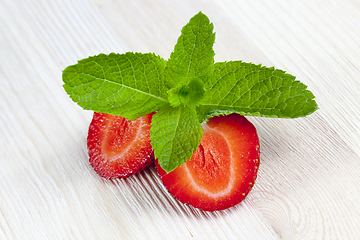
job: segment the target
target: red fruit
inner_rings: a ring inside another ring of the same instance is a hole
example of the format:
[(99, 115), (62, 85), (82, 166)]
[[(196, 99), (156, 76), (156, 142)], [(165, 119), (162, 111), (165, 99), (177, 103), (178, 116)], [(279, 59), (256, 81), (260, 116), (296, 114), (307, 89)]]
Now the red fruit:
[(172, 195), (180, 201), (191, 205), (202, 210), (209, 211), (222, 210), (233, 206), (241, 202), (250, 191), (256, 178), (259, 165), (259, 141), (255, 127), (243, 116), (236, 114), (225, 116), (213, 117), (208, 122), (203, 125), (204, 130), (200, 145), (190, 160), (170, 173), (165, 172), (156, 161), (157, 172), (164, 185)]
[(153, 150), (150, 144), (150, 126), (153, 113), (141, 117), (133, 121), (129, 121), (123, 117), (100, 113), (94, 113), (92, 121), (89, 128), (87, 142), (89, 154), (89, 161), (96, 172), (101, 176), (108, 179), (113, 178), (122, 178), (127, 177), (139, 171), (152, 164), (154, 159)]

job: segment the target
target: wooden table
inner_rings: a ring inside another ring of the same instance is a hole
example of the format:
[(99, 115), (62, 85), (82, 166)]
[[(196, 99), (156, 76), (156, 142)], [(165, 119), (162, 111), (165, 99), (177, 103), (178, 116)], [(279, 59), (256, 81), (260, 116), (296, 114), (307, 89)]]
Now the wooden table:
[[(0, 239), (360, 239), (360, 25), (360, 2), (356, 0), (311, 0), (297, 1), (275, 0), (220, 0), (214, 1), (174, 0), (170, 1), (112, 0), (0, 0), (0, 190)], [(167, 60), (183, 27), (200, 9), (216, 25), (215, 61), (242, 60), (282, 69), (296, 76), (315, 94), (320, 109), (306, 118), (292, 120), (248, 117), (257, 128), (261, 143), (261, 166), (256, 184), (244, 202), (230, 209), (213, 213), (203, 212), (179, 203), (170, 196), (160, 182), (153, 167), (130, 178), (113, 182), (101, 179), (91, 168), (87, 160), (86, 138), (92, 112), (83, 110), (70, 100), (62, 87), (62, 70), (80, 59), (100, 53), (119, 52), (154, 52)]]

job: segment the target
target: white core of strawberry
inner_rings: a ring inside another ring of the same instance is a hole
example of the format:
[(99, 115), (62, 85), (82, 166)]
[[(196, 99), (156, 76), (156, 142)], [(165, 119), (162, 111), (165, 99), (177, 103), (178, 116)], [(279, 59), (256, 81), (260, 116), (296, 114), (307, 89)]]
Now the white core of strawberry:
[[(234, 184), (235, 178), (235, 172), (233, 167), (230, 167), (230, 174), (229, 181), (227, 187), (223, 190), (219, 192), (215, 193), (208, 191), (208, 190), (201, 187), (194, 181), (188, 168), (186, 164), (185, 166), (186, 172), (188, 176), (189, 180), (190, 178), (191, 180), (190, 184), (197, 190), (205, 195), (206, 195), (215, 199), (226, 196), (231, 193), (233, 184)], [(222, 132), (217, 130), (213, 128), (210, 130), (215, 131), (222, 136), (223, 136), (229, 148), (230, 152), (230, 158), (231, 160), (230, 165), (232, 165), (233, 156), (233, 152), (229, 143), (227, 139), (223, 134)], [(202, 124), (204, 129), (205, 130), (210, 128), (207, 124)]]

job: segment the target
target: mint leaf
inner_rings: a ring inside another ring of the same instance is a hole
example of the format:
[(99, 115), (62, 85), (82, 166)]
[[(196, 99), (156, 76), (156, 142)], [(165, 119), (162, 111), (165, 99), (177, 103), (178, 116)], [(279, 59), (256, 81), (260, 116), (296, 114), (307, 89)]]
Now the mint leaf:
[(166, 79), (166, 85), (170, 88), (176, 87), (178, 85), (188, 85), (192, 78), (199, 78), (203, 81), (205, 81), (213, 75), (214, 56), (213, 45), (215, 41), (215, 35), (213, 32), (213, 25), (203, 13), (200, 12), (190, 19), (189, 23), (184, 26), (173, 51), (170, 56), (165, 73)]
[(152, 118), (152, 125), (150, 130), (151, 144), (154, 150), (155, 156), (158, 160), (162, 168), (167, 172), (174, 170), (178, 166), (183, 164), (186, 160), (191, 158), (192, 154), (196, 150), (200, 143), (203, 129), (199, 121), (194, 107), (184, 107), (182, 106), (175, 108), (167, 106), (160, 109)]
[(207, 82), (209, 88), (204, 99), (202, 104), (198, 109), (200, 121), (205, 121), (211, 117), (217, 115), (226, 115), (234, 112), (244, 115), (269, 117), (292, 118), (303, 117), (314, 112), (318, 108), (313, 95), (310, 91), (306, 90), (307, 86), (300, 82), (295, 80), (295, 77), (280, 70), (265, 67), (240, 61), (233, 61), (229, 62), (219, 62), (215, 64), (214, 74), (211, 81)]
[(70, 96), (72, 100), (85, 109), (94, 111), (119, 115), (132, 120), (157, 110), (162, 106), (168, 104), (166, 92), (168, 90), (164, 84), (164, 70), (167, 62), (154, 54), (149, 53), (145, 54), (137, 53), (118, 54), (112, 53), (109, 55), (101, 54), (96, 56), (81, 60), (77, 64), (67, 67), (63, 72), (64, 89)]

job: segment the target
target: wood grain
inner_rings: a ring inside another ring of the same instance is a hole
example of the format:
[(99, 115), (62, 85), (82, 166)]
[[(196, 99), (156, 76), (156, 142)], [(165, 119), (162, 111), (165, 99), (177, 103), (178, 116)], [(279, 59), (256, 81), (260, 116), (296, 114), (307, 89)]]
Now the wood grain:
[[(0, 165), (0, 239), (357, 239), (360, 234), (360, 121), (358, 117), (360, 93), (360, 4), (355, 0), (309, 0), (301, 1), (259, 0), (179, 1), (71, 0), (0, 0)], [(61, 74), (64, 68), (80, 59), (100, 53), (135, 51), (140, 52), (154, 52), (168, 59), (183, 25), (200, 10), (207, 14), (216, 27), (215, 61), (242, 60), (283, 69), (296, 76), (315, 94), (320, 110), (309, 117), (295, 120), (248, 118), (257, 127), (261, 143), (261, 165), (257, 182), (246, 200), (233, 208), (213, 213), (203, 212), (178, 202), (169, 195), (160, 182), (153, 167), (132, 177), (112, 182), (104, 180), (97, 176), (88, 164), (86, 145), (87, 129), (92, 116), (91, 112), (83, 110), (70, 100), (62, 88)]]

